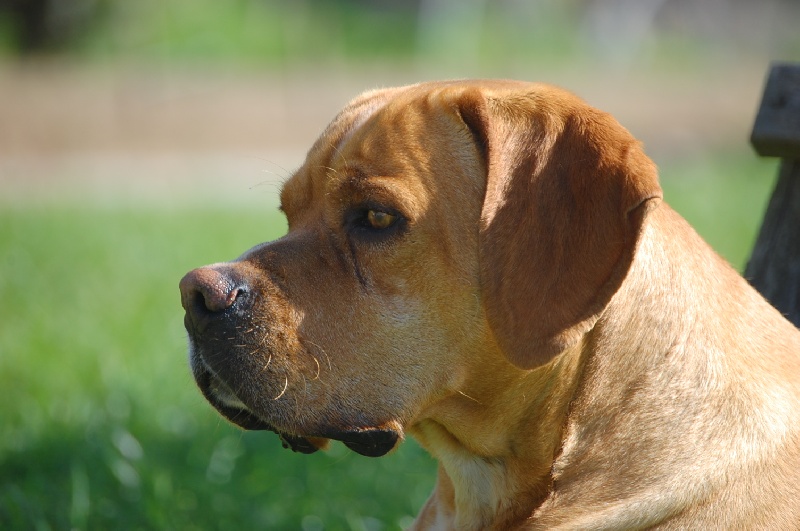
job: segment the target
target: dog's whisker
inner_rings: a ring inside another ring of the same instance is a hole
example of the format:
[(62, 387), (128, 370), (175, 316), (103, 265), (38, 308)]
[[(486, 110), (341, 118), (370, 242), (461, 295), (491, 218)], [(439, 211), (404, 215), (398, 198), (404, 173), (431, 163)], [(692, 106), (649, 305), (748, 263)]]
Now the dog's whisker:
[(328, 366), (329, 371), (332, 371), (332, 364), (330, 358), (325, 350), (321, 346), (317, 344), (312, 341), (305, 339), (304, 341), (310, 345), (311, 345), (316, 348), (325, 356)]
[[(266, 169), (262, 169), (260, 172), (281, 180), (286, 179), (289, 174), (288, 170), (283, 169), (284, 173), (280, 173), (270, 170)], [(277, 188), (277, 183), (271, 180), (262, 181), (250, 187), (251, 190), (257, 187), (265, 186), (269, 186)]]
[(478, 404), (482, 405), (482, 403), (476, 399), (459, 390), (456, 390), (457, 393), (474, 402)]
[[(288, 177), (291, 173), (291, 172), (281, 165), (267, 158), (255, 156), (245, 156), (244, 158), (254, 159), (273, 166), (280, 170), (280, 173), (275, 171), (264, 168), (261, 169), (261, 172), (269, 174), (279, 178), (284, 179)], [(259, 186), (262, 184), (275, 185), (275, 183), (270, 181), (266, 181), (263, 183), (259, 183), (254, 186)]]
[(316, 364), (317, 370), (316, 374), (312, 380), (316, 380), (319, 378), (321, 369), (320, 364), (316, 357), (312, 355), (312, 358)]
[(323, 165), (318, 167), (327, 170), (335, 175), (338, 175), (338, 170), (332, 167)]
[(285, 384), (282, 391), (275, 397), (272, 400), (274, 401), (279, 399), (285, 394), (287, 389), (288, 389), (288, 376), (285, 376)]
[(298, 418), (302, 410), (304, 410), (306, 398), (308, 397), (308, 382), (304, 375), (300, 374), (303, 379), (302, 405), (298, 397), (299, 392), (295, 394), (295, 414)]

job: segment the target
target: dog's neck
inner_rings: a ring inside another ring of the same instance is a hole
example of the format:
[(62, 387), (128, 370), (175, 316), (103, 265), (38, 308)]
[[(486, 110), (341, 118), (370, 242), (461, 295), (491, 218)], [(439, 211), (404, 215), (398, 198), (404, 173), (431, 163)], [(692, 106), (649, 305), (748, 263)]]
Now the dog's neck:
[[(700, 498), (724, 479), (726, 471), (719, 468), (711, 451), (703, 461), (696, 456), (697, 445), (715, 445), (718, 452), (743, 456), (737, 466), (748, 467), (764, 456), (753, 454), (742, 434), (761, 429), (762, 439), (780, 441), (788, 429), (764, 396), (778, 396), (779, 390), (732, 389), (726, 365), (733, 357), (747, 356), (753, 381), (760, 379), (759, 352), (751, 352), (737, 344), (715, 344), (697, 328), (720, 329), (723, 325), (715, 321), (725, 308), (746, 336), (757, 337), (759, 327), (735, 312), (739, 305), (765, 305), (745, 283), (688, 228), (674, 239), (667, 231), (647, 231), (630, 274), (604, 315), (580, 345), (561, 354), (549, 364), (531, 371), (514, 370), (500, 355), (482, 357), (483, 367), (472, 367), (462, 386), (436, 404), (409, 431), (440, 463), (438, 486), (418, 519), (418, 528), (508, 529), (532, 516), (546, 528), (573, 524), (588, 527), (597, 516), (626, 528), (648, 514), (649, 525), (677, 511), (693, 497)], [(674, 477), (674, 470), (693, 471), (668, 488), (652, 478)], [(669, 255), (685, 256), (697, 264), (670, 263)], [(718, 427), (702, 420), (716, 417), (725, 419)], [(752, 418), (771, 419), (755, 425), (746, 425)], [(703, 305), (691, 304), (691, 298), (703, 298)], [(688, 245), (679, 252), (669, 246)], [(765, 371), (761, 386), (770, 378)], [(675, 216), (670, 210), (660, 215)]]
[(426, 411), (422, 421), (409, 428), (409, 432), (440, 462), (438, 483), (434, 494), (418, 520), (419, 528), (506, 529), (515, 521), (526, 518), (544, 499), (551, 490), (551, 466), (561, 443), (561, 435), (569, 406), (578, 385), (584, 358), (581, 344), (545, 366), (532, 371), (524, 371), (511, 366), (499, 353), (483, 357), (480, 368), (467, 372), (473, 376), (465, 379), (455, 392), (439, 401)]
[[(794, 400), (784, 385), (774, 379), (782, 362), (772, 354), (782, 350), (770, 342), (793, 336), (788, 327), (784, 336), (767, 337), (752, 316), (773, 311), (722, 258), (715, 254), (678, 215), (664, 205), (650, 219), (628, 277), (591, 333), (592, 353), (582, 366), (581, 385), (570, 406), (559, 453), (551, 469), (555, 490), (537, 509), (531, 529), (594, 528), (602, 521), (609, 528), (651, 527), (712, 496), (733, 476), (758, 475), (759, 463), (773, 458), (771, 452), (784, 442), (791, 430), (780, 408)], [(735, 332), (714, 336), (709, 331), (735, 328)], [(752, 445), (752, 437), (775, 444)], [(747, 367), (748, 378), (741, 378), (740, 367)], [(749, 498), (746, 492), (739, 492), (741, 499)], [(736, 455), (735, 461), (720, 457)], [(759, 338), (748, 345), (747, 338)]]

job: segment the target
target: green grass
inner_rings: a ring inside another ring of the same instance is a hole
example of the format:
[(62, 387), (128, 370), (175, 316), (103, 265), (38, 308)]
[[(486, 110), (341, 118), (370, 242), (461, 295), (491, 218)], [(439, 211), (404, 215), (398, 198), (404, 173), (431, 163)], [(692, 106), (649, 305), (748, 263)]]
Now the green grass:
[[(89, 203), (0, 208), (0, 387), (5, 398), (0, 403), (0, 529), (323, 529), (396, 529), (409, 522), (432, 489), (436, 464), (410, 440), (391, 456), (374, 460), (353, 454), (337, 444), (328, 452), (305, 457), (283, 450), (273, 433), (243, 433), (220, 419), (202, 399), (189, 374), (177, 282), (186, 271), (198, 265), (233, 258), (252, 245), (280, 235), (285, 225), (275, 214), (248, 209), (187, 207), (173, 210), (151, 207), (116, 209)], [(725, 256), (741, 269), (750, 250), (775, 174), (775, 164), (744, 155), (689, 162), (661, 169), (666, 197)]]
[(750, 153), (716, 154), (712, 157), (661, 163), (660, 174), (665, 200), (688, 220), (715, 250), (739, 270), (743, 271), (755, 241), (767, 203), (776, 181), (778, 166), (778, 159), (761, 159)]

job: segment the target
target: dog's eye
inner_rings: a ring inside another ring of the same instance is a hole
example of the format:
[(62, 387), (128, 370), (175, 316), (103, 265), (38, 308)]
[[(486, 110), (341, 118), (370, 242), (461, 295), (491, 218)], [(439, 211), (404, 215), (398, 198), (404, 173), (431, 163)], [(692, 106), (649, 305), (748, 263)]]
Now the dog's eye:
[(379, 210), (369, 209), (366, 214), (366, 220), (371, 228), (378, 230), (386, 229), (390, 227), (395, 223), (397, 216)]
[(398, 235), (406, 229), (406, 219), (402, 214), (391, 208), (372, 205), (365, 205), (354, 208), (347, 213), (344, 220), (346, 228), (355, 236), (367, 242), (383, 242), (390, 238)]

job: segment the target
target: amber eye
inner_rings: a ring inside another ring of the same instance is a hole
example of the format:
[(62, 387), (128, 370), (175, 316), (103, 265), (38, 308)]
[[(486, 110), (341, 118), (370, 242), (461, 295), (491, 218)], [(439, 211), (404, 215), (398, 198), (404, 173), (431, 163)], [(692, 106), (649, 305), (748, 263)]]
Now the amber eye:
[(374, 210), (368, 210), (367, 213), (366, 218), (370, 226), (374, 229), (380, 230), (389, 228), (396, 220), (397, 216), (382, 211)]

